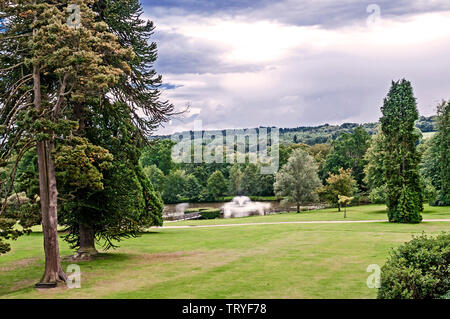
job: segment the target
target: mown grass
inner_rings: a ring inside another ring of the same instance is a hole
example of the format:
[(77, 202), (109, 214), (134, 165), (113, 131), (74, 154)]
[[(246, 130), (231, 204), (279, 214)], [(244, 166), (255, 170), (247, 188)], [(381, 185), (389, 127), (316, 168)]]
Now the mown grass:
[[(38, 233), (23, 237), (12, 243), (12, 251), (0, 257), (0, 298), (376, 298), (376, 289), (369, 289), (366, 284), (368, 265), (384, 263), (391, 248), (411, 239), (411, 235), (423, 233), (436, 234), (442, 231), (450, 231), (450, 222), (426, 222), (415, 225), (392, 224), (382, 221), (369, 224), (308, 224), (254, 225), (237, 227), (182, 229), (159, 229), (143, 234), (138, 238), (124, 240), (117, 250), (102, 253), (98, 258), (88, 262), (78, 262), (82, 272), (82, 289), (68, 289), (63, 286), (50, 290), (40, 291), (32, 288), (42, 274), (44, 264), (42, 244), (42, 234)], [(72, 252), (66, 243), (60, 240), (61, 256), (69, 256)], [(371, 210), (366, 207), (359, 207), (370, 216), (380, 214), (379, 209)], [(438, 214), (445, 218), (445, 212), (440, 209), (426, 214)], [(63, 268), (71, 263), (63, 260)]]

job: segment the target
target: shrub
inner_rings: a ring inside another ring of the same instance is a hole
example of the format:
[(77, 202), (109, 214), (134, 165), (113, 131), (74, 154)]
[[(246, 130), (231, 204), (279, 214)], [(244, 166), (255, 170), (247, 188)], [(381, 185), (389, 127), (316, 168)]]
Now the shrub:
[(200, 211), (201, 217), (200, 219), (213, 219), (220, 218), (221, 210), (219, 209), (208, 209), (210, 210), (206, 210)]
[(384, 185), (379, 187), (378, 187), (371, 190), (369, 196), (371, 203), (376, 204), (385, 204), (386, 202), (386, 186)]
[(381, 286), (378, 292), (378, 299), (433, 299), (446, 298), (450, 296), (450, 233), (444, 233), (436, 237), (429, 237), (422, 235), (418, 237), (414, 237), (411, 241), (402, 245), (392, 252), (386, 263), (382, 268), (381, 282)]

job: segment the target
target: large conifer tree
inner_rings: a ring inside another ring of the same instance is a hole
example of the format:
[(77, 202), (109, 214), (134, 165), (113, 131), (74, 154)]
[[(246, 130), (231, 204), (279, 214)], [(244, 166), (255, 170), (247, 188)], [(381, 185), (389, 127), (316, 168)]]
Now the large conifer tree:
[[(70, 184), (70, 180), (66, 180), (66, 203), (71, 203), (63, 207), (62, 222), (70, 231), (66, 238), (77, 251), (76, 257), (85, 258), (96, 253), (95, 242), (101, 240), (106, 244), (105, 248), (114, 247), (113, 242), (131, 236), (135, 236), (146, 227), (162, 225), (162, 200), (140, 167), (139, 159), (143, 146), (148, 142), (147, 138), (160, 123), (166, 121), (173, 113), (173, 105), (160, 99), (159, 87), (163, 79), (156, 72), (153, 65), (157, 57), (156, 44), (150, 40), (155, 26), (152, 22), (141, 19), (143, 11), (139, 0), (116, 1), (100, 0), (94, 3), (93, 9), (97, 14), (97, 19), (107, 24), (110, 32), (116, 35), (119, 43), (124, 47), (131, 47), (135, 54), (130, 63), (130, 73), (122, 75), (117, 83), (108, 91), (108, 95), (114, 97), (114, 102), (109, 101), (106, 94), (99, 99), (92, 99), (82, 104), (74, 103), (72, 116), (80, 124), (76, 134), (86, 138), (89, 142), (107, 149), (114, 157), (111, 170), (102, 171), (102, 186), (99, 190), (91, 187), (78, 188), (75, 192)], [(74, 158), (73, 165), (77, 165)]]
[(60, 263), (57, 229), (58, 194), (54, 153), (60, 143), (64, 143), (73, 133), (76, 123), (67, 119), (67, 113), (73, 103), (84, 103), (87, 98), (97, 96), (105, 92), (118, 81), (122, 74), (131, 72), (128, 62), (134, 58), (133, 51), (120, 46), (115, 35), (107, 31), (107, 24), (96, 21), (92, 6), (95, 0), (74, 0), (72, 3), (80, 8), (80, 24), (72, 25), (68, 24), (67, 1), (42, 1), (38, 0), (20, 1), (1, 2), (0, 17), (5, 21), (0, 38), (0, 52), (1, 124), (0, 151), (1, 159), (7, 162), (14, 158), (16, 164), (9, 177), (9, 183), (1, 183), (10, 186), (1, 194), (6, 197), (12, 190), (17, 166), (26, 152), (33, 148), (36, 148), (39, 176), (39, 196), (41, 208), (45, 258), (45, 271), (40, 283), (41, 286), (52, 286), (58, 281), (64, 281), (66, 277)]
[(421, 180), (418, 168), (420, 157), (416, 149), (416, 144), (419, 137), (415, 133), (414, 124), (418, 117), (418, 112), (416, 102), (410, 82), (403, 80), (393, 83), (381, 109), (383, 115), (380, 120), (382, 131), (385, 137), (384, 176), (386, 181), (387, 193), (387, 201), (389, 221), (400, 223), (419, 223), (422, 219), (421, 213), (423, 210), (423, 198), (421, 186)]

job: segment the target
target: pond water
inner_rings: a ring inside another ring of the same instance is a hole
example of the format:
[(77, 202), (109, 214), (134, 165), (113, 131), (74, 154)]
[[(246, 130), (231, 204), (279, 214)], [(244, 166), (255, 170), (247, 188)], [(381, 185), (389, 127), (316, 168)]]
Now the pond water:
[[(163, 218), (167, 220), (177, 219), (184, 215), (184, 210), (194, 208), (203, 208), (205, 207), (217, 209), (223, 209), (227, 202), (211, 202), (207, 203), (192, 203), (170, 204), (165, 204), (163, 214)], [(284, 206), (278, 201), (265, 201), (261, 202), (257, 202), (265, 205), (270, 203), (270, 208), (264, 208), (265, 214), (271, 214), (289, 211), (295, 211), (297, 207), (288, 205), (289, 206)], [(323, 207), (311, 206), (303, 206), (301, 210), (310, 210), (319, 208)]]

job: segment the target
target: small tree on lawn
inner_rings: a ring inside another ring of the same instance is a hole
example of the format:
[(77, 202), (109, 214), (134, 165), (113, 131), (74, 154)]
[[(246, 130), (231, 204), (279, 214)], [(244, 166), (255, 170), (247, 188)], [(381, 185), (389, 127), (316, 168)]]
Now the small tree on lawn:
[(353, 201), (354, 197), (350, 197), (339, 195), (338, 197), (338, 201), (339, 205), (343, 205), (344, 207), (344, 218), (346, 218), (346, 209), (347, 205), (348, 205)]
[(318, 190), (319, 195), (324, 199), (330, 203), (338, 206), (338, 211), (340, 212), (341, 205), (339, 202), (339, 195), (344, 196), (351, 197), (354, 193), (356, 189), (356, 182), (352, 176), (352, 170), (350, 169), (345, 170), (341, 167), (338, 174), (331, 174), (326, 180), (326, 185), (322, 187)]
[(275, 180), (274, 189), (277, 196), (284, 197), (284, 202), (292, 202), (296, 204), (298, 214), (300, 211), (300, 204), (317, 201), (317, 195), (315, 191), (321, 184), (317, 172), (318, 168), (314, 158), (305, 151), (300, 149), (298, 149), (293, 152), (288, 161), (275, 176)]
[(217, 200), (219, 197), (224, 195), (228, 188), (227, 183), (227, 182), (221, 171), (216, 170), (209, 178), (207, 184), (207, 189), (208, 193), (211, 198), (212, 199)]

